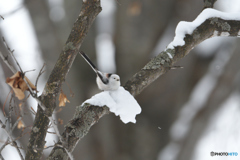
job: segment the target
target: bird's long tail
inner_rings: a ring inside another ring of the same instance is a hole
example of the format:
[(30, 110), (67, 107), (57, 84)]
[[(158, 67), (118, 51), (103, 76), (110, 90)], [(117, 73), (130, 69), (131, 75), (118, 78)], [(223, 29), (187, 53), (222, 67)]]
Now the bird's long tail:
[(88, 56), (82, 51), (79, 52), (79, 53), (91, 67), (96, 73), (97, 75), (105, 85), (106, 84), (108, 83), (108, 79), (106, 79), (104, 75), (102, 75), (104, 74), (99, 71), (98, 70), (94, 64), (92, 62)]
[(97, 74), (98, 70), (96, 67), (89, 58), (83, 51), (80, 51), (79, 53), (91, 67)]

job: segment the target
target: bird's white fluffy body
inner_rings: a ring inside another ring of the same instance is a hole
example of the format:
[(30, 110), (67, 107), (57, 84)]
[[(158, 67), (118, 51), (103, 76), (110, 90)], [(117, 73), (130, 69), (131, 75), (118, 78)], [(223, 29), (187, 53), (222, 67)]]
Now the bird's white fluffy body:
[(108, 91), (112, 91), (117, 90), (120, 86), (121, 85), (120, 82), (120, 77), (118, 75), (114, 74), (113, 74), (109, 77), (108, 82), (108, 84), (104, 84), (100, 78), (98, 77), (100, 76), (97, 76), (96, 81), (99, 89), (101, 90)]

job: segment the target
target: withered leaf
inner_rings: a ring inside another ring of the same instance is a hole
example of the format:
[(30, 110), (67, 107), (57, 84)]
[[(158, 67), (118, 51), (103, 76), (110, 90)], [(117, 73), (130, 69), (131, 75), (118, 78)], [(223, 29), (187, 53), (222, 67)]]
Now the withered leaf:
[[(21, 75), (21, 72), (17, 71), (19, 72), (16, 72), (13, 76), (9, 78), (9, 76), (6, 80), (6, 83), (12, 88), (14, 92), (16, 97), (20, 100), (24, 99), (25, 96), (24, 93), (25, 90), (29, 90), (28, 86), (27, 85), (23, 79)], [(29, 79), (26, 76), (24, 77), (30, 86), (32, 90), (36, 90), (36, 87), (31, 83)]]
[(66, 102), (70, 103), (70, 102), (67, 98), (65, 94), (62, 92), (61, 92), (59, 96), (59, 107), (61, 107), (62, 105), (62, 107), (66, 105)]
[(20, 129), (25, 127), (24, 123), (23, 123), (21, 119), (18, 123), (17, 128)]
[(63, 124), (63, 120), (59, 118), (58, 117), (58, 121), (61, 126)]

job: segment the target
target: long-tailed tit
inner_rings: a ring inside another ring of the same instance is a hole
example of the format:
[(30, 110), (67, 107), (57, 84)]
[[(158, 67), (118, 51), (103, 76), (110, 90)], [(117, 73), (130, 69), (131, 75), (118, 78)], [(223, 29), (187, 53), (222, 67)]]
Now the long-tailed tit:
[(80, 54), (91, 67), (95, 72), (97, 76), (96, 80), (98, 87), (100, 90), (109, 91), (113, 91), (118, 89), (120, 85), (120, 78), (117, 74), (105, 73), (100, 72), (96, 67), (91, 61), (86, 54), (82, 51), (79, 52)]

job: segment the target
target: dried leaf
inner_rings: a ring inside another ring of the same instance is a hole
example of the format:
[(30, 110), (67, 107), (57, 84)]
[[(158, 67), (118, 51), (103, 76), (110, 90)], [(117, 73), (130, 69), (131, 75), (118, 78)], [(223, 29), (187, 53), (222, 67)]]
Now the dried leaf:
[[(12, 77), (6, 79), (6, 83), (12, 88), (14, 92), (16, 97), (20, 100), (24, 99), (25, 96), (24, 93), (25, 90), (29, 90), (28, 86), (27, 85), (23, 79), (22, 80), (21, 72), (17, 71), (19, 72), (15, 73)], [(32, 90), (36, 90), (36, 87), (31, 83), (29, 79), (26, 76), (24, 77), (30, 86)]]
[(25, 127), (25, 126), (22, 121), (21, 119), (18, 123), (17, 128), (20, 129)]
[(59, 107), (67, 105), (66, 104), (66, 102), (70, 103), (70, 102), (67, 98), (65, 94), (62, 92), (61, 92), (59, 96)]
[(61, 126), (63, 124), (63, 120), (59, 118), (58, 117), (58, 121)]

